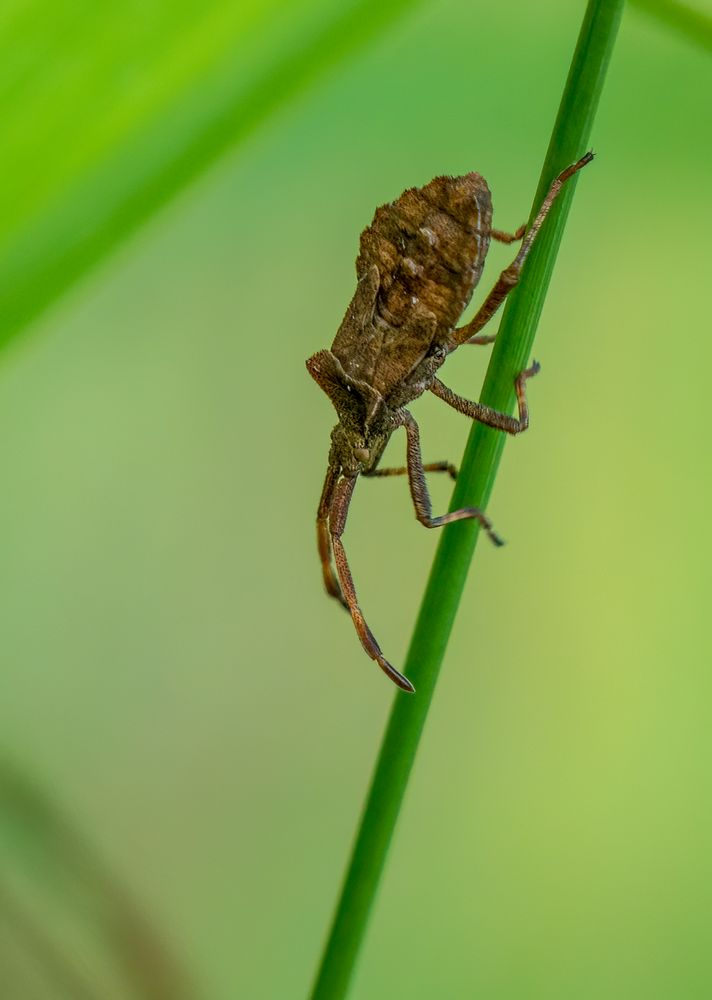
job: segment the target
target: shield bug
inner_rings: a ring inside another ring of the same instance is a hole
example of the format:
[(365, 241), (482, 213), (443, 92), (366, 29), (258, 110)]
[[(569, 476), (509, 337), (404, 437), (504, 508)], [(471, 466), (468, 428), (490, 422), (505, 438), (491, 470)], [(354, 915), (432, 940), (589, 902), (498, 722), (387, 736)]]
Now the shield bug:
[[(356, 267), (358, 284), (330, 350), (319, 351), (306, 361), (308, 371), (334, 404), (339, 420), (332, 432), (327, 472), (317, 514), (317, 540), (326, 591), (349, 611), (364, 650), (401, 689), (413, 693), (413, 685), (384, 656), (360, 609), (342, 540), (348, 510), (358, 476), (407, 475), (417, 521), (430, 528), (469, 518), (477, 520), (495, 544), (502, 544), (482, 510), (470, 507), (433, 517), (425, 474), (432, 471), (457, 472), (447, 463), (422, 464), (418, 425), (406, 406), (428, 390), (462, 414), (513, 435), (526, 430), (529, 421), (525, 390), (526, 381), (540, 369), (536, 361), (515, 378), (518, 418), (458, 396), (439, 380), (436, 374), (449, 354), (461, 345), (491, 343), (495, 337), (479, 334), (518, 282), (522, 266), (553, 203), (564, 183), (594, 157), (590, 152), (561, 172), (554, 180), (531, 227), (509, 234), (492, 228), (491, 194), (483, 177), (475, 172), (458, 177), (438, 176), (423, 187), (408, 189), (396, 200), (377, 209), (372, 223), (362, 232)], [(518, 254), (500, 276), (474, 317), (462, 327), (456, 326), (480, 278), (491, 239), (506, 243), (522, 240)], [(391, 433), (402, 427), (406, 431), (407, 465), (401, 468), (377, 468)]]

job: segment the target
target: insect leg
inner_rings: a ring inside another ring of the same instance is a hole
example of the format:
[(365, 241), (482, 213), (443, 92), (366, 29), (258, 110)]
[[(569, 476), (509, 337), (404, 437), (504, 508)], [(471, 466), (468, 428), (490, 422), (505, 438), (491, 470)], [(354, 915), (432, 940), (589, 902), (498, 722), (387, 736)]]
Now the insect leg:
[(348, 610), (348, 606), (344, 598), (332, 565), (330, 537), (328, 523), (329, 513), (333, 500), (335, 488), (340, 474), (339, 466), (330, 464), (328, 468), (317, 513), (317, 541), (319, 556), (321, 561), (324, 584), (327, 593), (336, 599)]
[(579, 170), (593, 159), (593, 154), (589, 151), (578, 161), (562, 171), (552, 183), (535, 219), (525, 237), (519, 251), (512, 264), (501, 273), (496, 283), (471, 321), (464, 326), (455, 330), (453, 336), (455, 346), (470, 342), (478, 343), (471, 338), (481, 330), (497, 311), (513, 287), (518, 283), (523, 265), (541, 227), (564, 183)]
[(537, 374), (540, 369), (539, 363), (535, 361), (529, 368), (519, 374), (515, 380), (515, 388), (518, 406), (518, 418), (503, 413), (483, 404), (465, 399), (452, 391), (438, 379), (434, 379), (429, 390), (459, 412), (488, 426), (516, 435), (526, 430), (529, 425), (529, 416), (525, 385), (527, 380)]
[(503, 545), (502, 541), (494, 531), (490, 521), (479, 509), (472, 507), (463, 508), (438, 516), (433, 517), (430, 498), (426, 483), (420, 448), (419, 430), (416, 421), (406, 409), (399, 413), (401, 423), (405, 428), (407, 436), (407, 453), (409, 485), (417, 519), (423, 525), (430, 528), (465, 519), (476, 519), (495, 545)]
[(461, 343), (472, 345), (487, 345), (493, 343), (496, 339), (496, 334), (492, 335), (479, 335), (473, 336)]
[(502, 243), (509, 244), (516, 242), (522, 239), (526, 230), (526, 224), (523, 224), (512, 234), (500, 230), (492, 229), (490, 233), (492, 239)]
[[(490, 233), (492, 239), (505, 244), (511, 244), (519, 241), (523, 238), (526, 231), (526, 224), (522, 224), (513, 234), (493, 228)], [(487, 345), (492, 343), (496, 340), (496, 335), (481, 335), (471, 337), (464, 342), (471, 345)]]
[[(423, 472), (447, 472), (454, 481), (457, 477), (457, 468), (452, 464), (445, 462), (436, 462), (423, 465)], [(408, 474), (408, 466), (397, 467), (381, 468), (363, 474), (369, 478), (376, 477), (388, 477)]]
[(352, 577), (343, 545), (341, 539), (345, 526), (348, 509), (356, 482), (356, 477), (341, 477), (335, 486), (329, 518), (329, 526), (335, 561), (344, 598), (363, 648), (371, 659), (375, 660), (381, 668), (399, 688), (412, 694), (415, 690), (411, 682), (392, 666), (385, 658), (376, 640), (366, 622), (359, 606)]

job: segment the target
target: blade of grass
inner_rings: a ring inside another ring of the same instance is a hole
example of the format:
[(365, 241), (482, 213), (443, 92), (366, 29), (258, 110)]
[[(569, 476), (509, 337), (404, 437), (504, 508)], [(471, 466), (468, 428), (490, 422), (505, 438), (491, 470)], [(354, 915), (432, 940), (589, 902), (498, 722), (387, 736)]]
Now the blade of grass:
[(0, 17), (0, 110), (3, 122), (3, 184), (0, 191), (0, 347), (21, 330), (229, 147), (244, 140), (269, 116), (319, 75), (370, 40), (419, 0), (352, 0), (336, 5), (327, 0), (300, 0), (287, 6), (279, 0), (248, 0), (239, 4), (224, 4), (219, 0), (183, 5), (164, 0), (149, 5), (91, 4), (77, 0), (57, 5), (54, 0), (33, 0), (27, 3), (11, 2)]
[(193, 1000), (197, 993), (183, 965), (168, 950), (158, 934), (122, 884), (114, 878), (78, 831), (73, 828), (51, 801), (8, 762), (0, 758), (0, 918), (10, 925), (37, 963), (57, 986), (65, 985), (73, 998), (130, 997), (142, 1000)]
[(690, 6), (677, 0), (629, 0), (631, 5), (645, 12), (689, 41), (700, 46), (708, 51), (712, 51), (712, 17), (707, 13)]
[[(71, 1000), (100, 1000), (99, 996), (85, 980), (81, 970), (66, 950), (58, 947), (41, 926), (39, 926), (0, 882), (0, 939), (7, 950), (16, 942), (7, 938), (19, 939), (26, 949), (34, 972), (42, 971), (45, 984), (51, 988), (57, 1000), (61, 997)], [(0, 964), (3, 970), (3, 986), (17, 995), (28, 995), (23, 983), (18, 983), (7, 969), (7, 957)]]
[[(397, 694), (378, 758), (366, 804), (311, 1000), (338, 1000), (346, 995), (379, 882), (478, 536), (478, 527), (475, 521), (463, 521), (444, 528), (408, 653), (405, 672), (416, 686), (416, 696)], [(622, 12), (623, 0), (589, 0), (532, 209), (535, 214), (553, 178), (562, 168), (578, 159), (586, 149)], [(514, 402), (513, 378), (526, 366), (576, 183), (574, 178), (562, 191), (527, 261), (521, 283), (508, 299), (480, 400), (493, 407), (511, 413)], [(486, 508), (505, 441), (505, 435), (475, 423), (470, 435), (450, 509), (466, 506)]]

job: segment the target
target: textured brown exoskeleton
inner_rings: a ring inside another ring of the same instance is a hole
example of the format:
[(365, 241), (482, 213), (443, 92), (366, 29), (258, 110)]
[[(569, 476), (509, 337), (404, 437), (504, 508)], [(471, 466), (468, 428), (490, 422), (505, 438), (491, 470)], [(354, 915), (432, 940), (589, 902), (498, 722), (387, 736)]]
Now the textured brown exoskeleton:
[[(340, 420), (332, 432), (328, 469), (317, 514), (317, 537), (326, 591), (342, 603), (351, 616), (364, 650), (402, 690), (414, 692), (412, 684), (385, 659), (360, 610), (341, 537), (357, 477), (407, 474), (417, 519), (427, 527), (436, 527), (461, 519), (476, 518), (495, 544), (501, 544), (484, 513), (476, 508), (464, 508), (434, 518), (425, 479), (427, 471), (448, 471), (454, 478), (456, 470), (445, 462), (423, 465), (417, 424), (405, 406), (428, 390), (466, 416), (511, 434), (519, 434), (529, 426), (524, 383), (540, 369), (536, 361), (515, 379), (518, 419), (456, 395), (435, 376), (448, 355), (461, 345), (491, 343), (495, 337), (477, 335), (518, 282), (523, 264), (553, 202), (565, 181), (592, 159), (590, 152), (555, 178), (531, 228), (510, 235), (492, 228), (491, 194), (483, 177), (474, 172), (458, 177), (438, 176), (424, 187), (407, 189), (397, 200), (377, 209), (372, 224), (363, 231), (356, 265), (358, 286), (330, 350), (317, 351), (306, 363), (309, 372), (332, 401)], [(462, 327), (455, 327), (480, 278), (491, 238), (508, 244), (524, 238), (513, 264), (504, 270), (472, 320)], [(407, 467), (376, 468), (392, 432), (402, 426), (407, 434)], [(332, 548), (338, 576), (334, 572), (331, 560)]]

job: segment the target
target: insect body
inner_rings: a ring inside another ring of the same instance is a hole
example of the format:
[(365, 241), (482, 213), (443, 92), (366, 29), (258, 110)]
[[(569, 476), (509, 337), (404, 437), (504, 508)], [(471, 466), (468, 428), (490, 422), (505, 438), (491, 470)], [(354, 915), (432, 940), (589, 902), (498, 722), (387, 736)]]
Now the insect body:
[[(361, 612), (342, 541), (346, 518), (357, 477), (407, 474), (417, 519), (428, 528), (474, 517), (497, 545), (501, 543), (484, 514), (476, 508), (464, 508), (434, 518), (425, 479), (426, 471), (455, 471), (445, 463), (423, 465), (417, 424), (405, 406), (428, 390), (464, 415), (514, 435), (529, 426), (524, 383), (539, 370), (536, 362), (515, 379), (519, 413), (517, 419), (456, 395), (439, 380), (436, 373), (450, 353), (463, 344), (484, 344), (495, 338), (478, 334), (518, 281), (523, 263), (564, 181), (593, 159), (589, 152), (555, 179), (527, 235), (523, 228), (511, 235), (492, 228), (491, 196), (485, 180), (475, 172), (459, 177), (437, 177), (422, 188), (410, 188), (395, 201), (377, 209), (372, 224), (363, 231), (356, 263), (358, 285), (330, 350), (319, 351), (306, 361), (308, 371), (333, 402), (339, 421), (332, 432), (327, 473), (317, 514), (317, 539), (326, 591), (341, 602), (350, 613), (364, 650), (402, 690), (414, 692), (413, 684), (385, 659)], [(524, 238), (514, 262), (504, 271), (472, 320), (461, 328), (456, 325), (480, 278), (491, 239), (508, 243)], [(382, 470), (377, 466), (392, 432), (403, 426), (407, 437), (407, 467)]]

